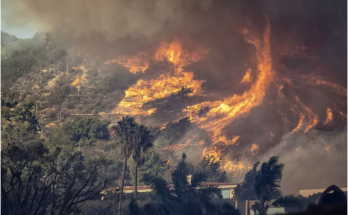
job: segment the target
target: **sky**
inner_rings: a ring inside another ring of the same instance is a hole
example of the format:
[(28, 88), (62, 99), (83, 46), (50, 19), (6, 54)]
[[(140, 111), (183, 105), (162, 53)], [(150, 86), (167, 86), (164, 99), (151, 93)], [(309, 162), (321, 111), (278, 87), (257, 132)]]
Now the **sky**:
[(1, 30), (5, 32), (16, 36), (16, 37), (24, 39), (33, 37), (33, 36), (37, 31), (37, 26), (32, 22), (28, 21), (19, 26), (19, 25), (14, 26), (8, 24), (9, 14), (14, 13), (13, 5), (5, 4), (2, 1), (1, 8)]

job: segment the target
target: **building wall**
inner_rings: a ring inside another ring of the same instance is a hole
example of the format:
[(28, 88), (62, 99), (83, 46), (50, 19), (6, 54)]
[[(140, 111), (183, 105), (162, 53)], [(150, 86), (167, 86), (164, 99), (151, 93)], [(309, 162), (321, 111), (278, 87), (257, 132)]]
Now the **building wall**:
[(222, 190), (222, 191), (221, 194), (222, 192), (222, 197), (225, 199), (229, 199), (230, 197), (230, 190), (226, 189), (227, 190)]
[(230, 199), (234, 198), (234, 187), (232, 188), (221, 188), (222, 195), (224, 199)]
[[(285, 210), (283, 209), (285, 208), (269, 208), (267, 212), (267, 215), (271, 215), (282, 214), (286, 214)], [(250, 209), (250, 213), (248, 214), (252, 215), (255, 215), (253, 210)]]

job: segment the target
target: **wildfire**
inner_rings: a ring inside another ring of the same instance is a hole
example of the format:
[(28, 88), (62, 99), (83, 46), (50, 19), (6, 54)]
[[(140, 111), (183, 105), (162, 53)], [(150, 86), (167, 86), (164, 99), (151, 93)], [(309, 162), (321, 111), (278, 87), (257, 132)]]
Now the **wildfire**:
[(214, 158), (214, 160), (221, 160), (221, 152), (216, 148), (218, 147), (214, 147), (210, 149), (206, 148), (203, 149), (202, 157), (204, 157), (208, 156)]
[[(156, 112), (156, 109), (145, 110), (144, 105), (148, 102), (165, 98), (171, 95), (179, 92), (186, 88), (192, 90), (187, 96), (199, 95), (201, 92), (201, 86), (204, 81), (199, 80), (195, 80), (192, 72), (184, 72), (182, 67), (198, 60), (207, 52), (203, 51), (198, 53), (189, 53), (182, 49), (181, 45), (176, 39), (171, 43), (162, 43), (160, 47), (157, 50), (155, 55), (152, 60), (155, 61), (169, 61), (174, 67), (175, 72), (174, 75), (168, 73), (160, 75), (157, 79), (145, 80), (140, 80), (126, 91), (124, 98), (114, 110), (113, 113), (121, 113), (136, 116), (142, 115), (143, 116), (148, 116)], [(128, 68), (132, 65), (125, 64)]]
[(259, 146), (257, 144), (253, 143), (251, 147), (250, 151), (252, 155), (257, 155), (258, 154)]
[(331, 122), (333, 118), (333, 114), (331, 108), (327, 108), (327, 118), (325, 122), (324, 121), (324, 125), (326, 125), (330, 122)]
[(304, 132), (305, 133), (312, 129), (313, 128), (318, 124), (318, 119), (315, 117), (312, 122), (312, 123), (307, 126)]
[(225, 137), (227, 136), (219, 136), (216, 143), (215, 141), (214, 144), (217, 144), (221, 142), (224, 143), (225, 146), (230, 145), (231, 145), (235, 144), (240, 137), (239, 135), (238, 135), (234, 137), (230, 140)]
[(337, 93), (342, 95), (347, 96), (347, 88), (345, 88), (337, 84), (327, 80), (326, 81), (324, 77), (316, 76), (304, 76), (304, 77), (307, 81), (308, 84), (317, 85), (322, 85), (326, 86), (330, 88)]
[(75, 80), (71, 83), (71, 86), (76, 86), (82, 78), (82, 76), (77, 76)]
[(147, 68), (148, 68), (149, 64), (147, 58), (148, 60), (148, 57), (146, 53), (140, 53), (135, 56), (131, 57), (123, 56), (125, 55), (120, 56), (116, 59), (109, 60), (104, 63), (107, 65), (113, 63), (117, 63), (127, 68), (132, 73), (137, 73), (139, 72), (144, 73)]
[(197, 52), (191, 53), (190, 53), (183, 49), (181, 44), (179, 40), (175, 39), (170, 43), (162, 43), (161, 45), (157, 50), (155, 56), (155, 60), (158, 61), (162, 61), (167, 60), (172, 63), (177, 67), (175, 71), (179, 73), (182, 72), (182, 67), (190, 64), (199, 60), (203, 58), (203, 57), (207, 52), (207, 50), (198, 50)]
[(190, 143), (190, 141), (185, 142), (187, 143), (181, 144), (177, 144), (168, 146), (162, 149), (161, 150), (161, 151), (168, 150), (181, 150), (187, 147)]
[[(249, 43), (254, 45), (256, 49), (255, 57), (257, 61), (257, 75), (256, 82), (242, 95), (233, 95), (233, 96), (220, 101), (208, 102), (208, 101), (198, 104), (190, 106), (183, 110), (191, 120), (193, 122), (199, 125), (199, 127), (205, 129), (212, 134), (211, 136), (215, 144), (219, 143), (225, 146), (235, 144), (239, 137), (238, 135), (229, 140), (222, 132), (222, 129), (236, 118), (245, 114), (249, 113), (252, 108), (261, 104), (268, 88), (274, 77), (272, 69), (269, 37), (270, 39), (270, 26), (269, 23), (263, 37), (263, 41), (260, 41), (250, 36), (247, 30), (244, 31), (245, 35), (245, 40)], [(161, 59), (165, 57), (179, 68), (175, 71), (179, 74), (182, 73), (180, 66), (197, 58), (195, 57), (187, 58), (187, 56), (183, 62), (181, 53), (178, 48), (176, 43), (169, 45), (169, 49), (162, 46), (157, 54), (157, 59)], [(239, 171), (246, 168), (242, 162), (236, 163), (222, 158), (222, 153), (218, 146), (210, 149), (206, 148), (203, 151), (202, 155), (212, 157), (216, 160), (221, 160), (223, 168), (227, 171)], [(197, 115), (201, 109), (208, 107), (209, 110), (204, 117)], [(251, 70), (248, 70), (246, 75), (241, 82), (249, 82)], [(257, 153), (255, 147), (259, 147), (255, 144), (253, 153)]]
[(245, 75), (240, 83), (247, 83), (251, 82), (251, 69), (248, 69)]
[[(270, 44), (269, 40), (270, 36), (270, 26), (268, 22), (266, 30), (263, 36), (263, 41), (260, 41), (248, 35), (248, 31), (244, 29), (245, 39), (248, 43), (253, 44), (256, 48), (257, 71), (257, 78), (255, 83), (251, 86), (250, 90), (246, 91), (243, 95), (234, 95), (231, 97), (221, 101), (209, 102), (205, 102), (188, 107), (184, 110), (190, 118), (202, 128), (212, 133), (212, 137), (214, 141), (227, 140), (227, 138), (220, 138), (224, 136), (220, 130), (230, 123), (236, 118), (245, 114), (249, 113), (252, 108), (261, 104), (268, 88), (274, 77), (272, 69), (270, 50)], [(200, 117), (198, 114), (201, 109), (209, 106), (209, 111), (204, 117)]]
[(245, 166), (242, 162), (239, 162), (235, 163), (231, 161), (227, 161), (223, 167), (226, 171), (234, 172), (241, 171), (247, 168)]
[(77, 76), (75, 80), (71, 83), (71, 86), (79, 86), (77, 85), (81, 84), (81, 82), (85, 82), (87, 79), (86, 80), (87, 74), (87, 69), (83, 66), (78, 67), (83, 71), (83, 74), (81, 76)]
[[(250, 113), (252, 109), (259, 106), (264, 102), (267, 92), (272, 89), (271, 84), (275, 85), (280, 101), (288, 104), (290, 109), (299, 118), (298, 125), (294, 128), (292, 117), (286, 116), (286, 112), (279, 110), (282, 119), (289, 127), (293, 125), (292, 133), (301, 131), (305, 133), (316, 127), (319, 122), (319, 117), (312, 109), (301, 102), (300, 98), (296, 96), (294, 92), (286, 93), (288, 88), (295, 87), (300, 83), (315, 85), (323, 85), (338, 93), (346, 95), (346, 89), (322, 77), (316, 76), (305, 76), (302, 82), (294, 79), (276, 77), (272, 67), (272, 61), (270, 49), (270, 25), (267, 18), (267, 26), (262, 38), (254, 38), (247, 29), (242, 30), (246, 42), (252, 44), (255, 48), (254, 62), (256, 62), (256, 69), (252, 71), (250, 66), (239, 84), (249, 87), (243, 94), (235, 94), (221, 100), (207, 100), (185, 107), (180, 114), (181, 118), (188, 117), (190, 121), (208, 132), (213, 143), (213, 148), (204, 148), (201, 156), (209, 156), (221, 161), (221, 166), (227, 171), (238, 171), (247, 169), (242, 162), (230, 161), (225, 155), (228, 148), (232, 145), (238, 145), (239, 135), (228, 137), (223, 130), (236, 119)], [(136, 116), (150, 116), (158, 110), (149, 104), (154, 101), (164, 99), (174, 94), (185, 92), (189, 96), (205, 95), (202, 88), (203, 80), (196, 80), (193, 73), (189, 71), (185, 71), (185, 67), (205, 57), (207, 50), (186, 51), (179, 40), (174, 40), (170, 43), (164, 42), (153, 52), (143, 52), (133, 56), (121, 56), (116, 59), (105, 62), (104, 64), (117, 63), (126, 68), (132, 73), (146, 73), (149, 66), (152, 62), (167, 62), (169, 72), (165, 72), (157, 77), (149, 79), (141, 79), (127, 90), (123, 99), (113, 111), (114, 114), (120, 114)], [(186, 147), (204, 145), (205, 142), (191, 136), (186, 142), (180, 142), (164, 148), (161, 150), (182, 150)], [(296, 49), (287, 51), (282, 54), (306, 54), (307, 47), (296, 47)], [(249, 151), (255, 157), (259, 151), (259, 146), (253, 142)], [(333, 117), (332, 110), (328, 108), (325, 124), (331, 122)], [(277, 139), (278, 133), (269, 132), (269, 140)], [(346, 117), (345, 113), (337, 111), (341, 115)]]
[(305, 128), (304, 133), (305, 133), (317, 126), (319, 122), (318, 117), (318, 115), (314, 113), (311, 109), (302, 103), (298, 96), (295, 96), (296, 105), (291, 104), (292, 108), (292, 110), (297, 109), (300, 111), (300, 119), (298, 124), (296, 128), (293, 129), (291, 133), (298, 132), (302, 127), (304, 123), (305, 119), (308, 119), (305, 121), (310, 122)]

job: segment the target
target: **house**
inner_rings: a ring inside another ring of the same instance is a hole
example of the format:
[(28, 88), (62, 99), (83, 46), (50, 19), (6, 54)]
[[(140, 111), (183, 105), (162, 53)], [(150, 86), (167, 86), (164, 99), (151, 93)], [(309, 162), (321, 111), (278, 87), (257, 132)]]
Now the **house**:
[[(201, 184), (205, 186), (216, 186), (216, 187), (221, 189), (223, 198), (228, 199), (232, 199), (234, 196), (234, 189), (236, 186), (236, 184), (228, 183), (223, 183), (209, 182), (205, 182)], [(147, 186), (139, 186), (137, 187), (138, 193), (148, 193), (152, 191), (151, 187)], [(106, 194), (107, 192), (111, 192), (113, 193), (118, 192), (120, 191), (120, 187), (111, 187), (113, 188), (109, 188), (102, 191), (102, 194)], [(134, 191), (134, 186), (125, 186), (124, 189), (124, 193), (133, 193)], [(171, 185), (170, 183), (169, 187), (173, 187), (172, 183)]]

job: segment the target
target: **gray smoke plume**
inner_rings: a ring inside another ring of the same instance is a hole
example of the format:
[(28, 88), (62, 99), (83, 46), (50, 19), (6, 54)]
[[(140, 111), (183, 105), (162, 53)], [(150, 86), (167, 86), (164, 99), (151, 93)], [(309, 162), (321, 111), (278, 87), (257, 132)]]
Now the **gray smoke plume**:
[(268, 152), (264, 154), (260, 157), (260, 161), (265, 162), (272, 156), (279, 156), (281, 163), (285, 164), (283, 178), (281, 186), (282, 191), (286, 194), (298, 194), (299, 189), (324, 189), (333, 184), (342, 187), (346, 187), (347, 177), (347, 134), (345, 131), (341, 132), (332, 132), (324, 133), (313, 130), (305, 134), (287, 134), (282, 137), (282, 141), (274, 147), (270, 148)]

